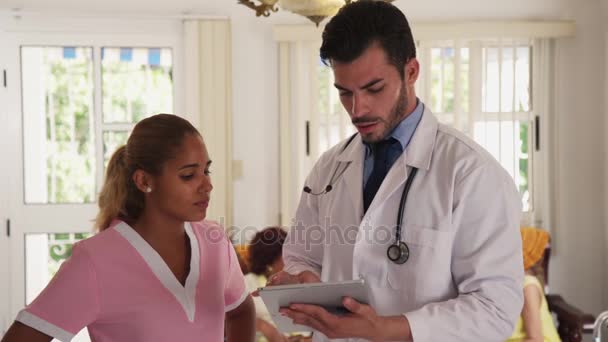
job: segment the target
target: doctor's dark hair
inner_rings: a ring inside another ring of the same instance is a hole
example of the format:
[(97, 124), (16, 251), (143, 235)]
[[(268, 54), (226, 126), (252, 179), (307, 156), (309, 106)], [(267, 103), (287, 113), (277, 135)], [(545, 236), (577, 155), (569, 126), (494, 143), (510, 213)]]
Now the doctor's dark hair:
[(118, 218), (130, 224), (134, 223), (140, 216), (145, 206), (144, 195), (136, 186), (133, 179), (134, 172), (139, 169), (153, 175), (159, 175), (165, 162), (173, 157), (187, 135), (201, 136), (194, 126), (184, 119), (172, 114), (158, 114), (142, 120), (136, 124), (128, 139), (127, 143), (115, 151), (108, 164), (104, 183), (98, 199), (99, 211), (94, 225), (97, 231), (105, 230), (114, 219)]
[(288, 233), (283, 229), (279, 227), (268, 227), (256, 233), (249, 245), (248, 262), (249, 260), (249, 271), (258, 275), (266, 275), (271, 264), (281, 257), (283, 245)]
[(327, 24), (322, 35), (322, 45), (320, 49), (320, 57), (326, 65), (330, 65), (334, 61), (342, 63), (349, 63), (361, 56), (366, 49), (374, 43), (378, 43), (385, 51), (389, 63), (396, 67), (402, 79), (404, 78), (404, 66), (412, 58), (416, 58), (416, 47), (409, 24), (404, 14), (396, 7), (388, 2), (368, 0), (352, 2), (342, 7), (337, 14)]

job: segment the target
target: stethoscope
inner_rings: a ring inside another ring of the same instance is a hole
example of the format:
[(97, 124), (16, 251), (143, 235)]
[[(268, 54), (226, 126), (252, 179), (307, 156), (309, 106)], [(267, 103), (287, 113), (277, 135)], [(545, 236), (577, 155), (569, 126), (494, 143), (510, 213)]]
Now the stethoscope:
[[(403, 241), (401, 241), (401, 234), (403, 219), (403, 214), (406, 202), (413, 180), (417, 173), (418, 168), (412, 166), (402, 193), (400, 201), (399, 208), (397, 215), (397, 221), (395, 239), (394, 243), (387, 248), (387, 256), (389, 260), (397, 264), (404, 264), (409, 258), (410, 253), (408, 245)], [(309, 194), (317, 196), (329, 193), (333, 188), (333, 186), (339, 179), (350, 165), (348, 162), (344, 167), (342, 163), (338, 163), (331, 176), (328, 184), (323, 191), (314, 193), (311, 188), (307, 186), (303, 187), (303, 191)], [(342, 149), (342, 153), (352, 141), (357, 134), (353, 134)]]

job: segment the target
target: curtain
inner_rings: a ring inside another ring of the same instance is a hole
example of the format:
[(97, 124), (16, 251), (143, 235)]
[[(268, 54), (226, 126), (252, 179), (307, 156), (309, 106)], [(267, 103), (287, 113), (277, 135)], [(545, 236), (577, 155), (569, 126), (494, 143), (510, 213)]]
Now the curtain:
[(302, 41), (298, 42), (282, 41), (279, 44), (279, 87), (280, 147), (280, 195), (281, 225), (288, 226), (290, 225), (297, 206), (305, 179), (313, 164), (319, 156), (318, 139), (318, 128), (319, 124), (317, 72), (318, 68), (318, 41)]
[(232, 133), (231, 82), (232, 78), (231, 29), (229, 20), (184, 20), (184, 44), (185, 58), (184, 62), (186, 115), (202, 134), (212, 163), (212, 179), (214, 187), (206, 218), (220, 223), (225, 227), (230, 227), (232, 223), (233, 190), (232, 181)]

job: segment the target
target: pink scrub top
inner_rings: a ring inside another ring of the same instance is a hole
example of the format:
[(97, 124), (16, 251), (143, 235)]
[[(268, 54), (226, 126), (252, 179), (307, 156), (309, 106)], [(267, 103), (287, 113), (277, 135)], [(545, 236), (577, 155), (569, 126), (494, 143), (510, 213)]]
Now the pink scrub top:
[(71, 257), (63, 263), (55, 276), (41, 293), (32, 303), (19, 313), (16, 320), (61, 341), (69, 341), (82, 329), (87, 327), (92, 341), (96, 342), (117, 341), (224, 341), (224, 314), (238, 307), (247, 297), (248, 293), (234, 249), (220, 226), (209, 221), (186, 223), (184, 228), (189, 238), (191, 251), (190, 272), (183, 287), (157, 252), (132, 228), (123, 221), (115, 221), (112, 226), (96, 235), (74, 245)]

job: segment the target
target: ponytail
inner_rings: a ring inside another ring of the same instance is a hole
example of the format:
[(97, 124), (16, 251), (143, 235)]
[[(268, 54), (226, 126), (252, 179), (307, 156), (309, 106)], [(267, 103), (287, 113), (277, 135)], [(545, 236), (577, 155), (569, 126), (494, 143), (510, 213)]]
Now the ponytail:
[(101, 231), (107, 228), (111, 224), (112, 220), (125, 215), (125, 205), (127, 201), (130, 174), (126, 159), (126, 145), (123, 145), (115, 151), (110, 160), (107, 168), (105, 180), (98, 200), (99, 212), (95, 221), (95, 227), (96, 231)]
[(145, 208), (145, 194), (137, 188), (132, 178), (134, 172), (140, 169), (154, 176), (159, 175), (165, 162), (173, 157), (177, 150), (182, 144), (185, 136), (190, 134), (201, 137), (199, 133), (187, 120), (171, 114), (157, 114), (142, 120), (136, 124), (128, 139), (127, 144), (115, 151), (110, 160), (107, 168), (105, 180), (98, 200), (99, 212), (95, 221), (95, 228), (98, 232), (108, 228), (114, 219), (120, 219), (131, 225), (139, 219)]

